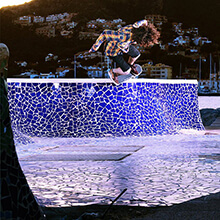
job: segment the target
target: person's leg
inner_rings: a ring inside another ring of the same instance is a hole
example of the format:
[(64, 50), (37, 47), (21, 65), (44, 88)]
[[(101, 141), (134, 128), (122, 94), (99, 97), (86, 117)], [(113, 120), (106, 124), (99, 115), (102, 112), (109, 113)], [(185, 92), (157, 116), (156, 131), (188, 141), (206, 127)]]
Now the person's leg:
[(131, 69), (130, 65), (124, 60), (123, 55), (116, 55), (118, 56), (110, 57), (115, 63), (116, 61), (116, 63), (118, 67), (116, 68), (111, 69), (108, 73), (110, 77), (114, 82), (117, 86), (119, 84), (118, 79), (118, 75), (126, 75), (130, 73)]
[(135, 62), (140, 56), (139, 54), (137, 57), (133, 57), (129, 56), (128, 61), (128, 63), (132, 66)]
[(110, 74), (112, 79), (116, 82), (117, 85), (118, 81), (118, 75), (128, 75), (131, 71), (131, 69), (134, 76), (136, 71), (137, 70), (135, 70), (133, 66), (132, 66), (137, 59), (139, 58), (140, 54), (140, 52), (132, 45), (130, 45), (129, 48), (129, 53), (128, 51), (129, 58), (128, 62), (125, 61), (123, 55), (118, 55), (114, 57), (111, 57), (113, 61), (117, 63), (118, 67), (110, 70), (109, 73)]
[(135, 61), (139, 58), (141, 54), (140, 53), (136, 48), (134, 45), (130, 45), (129, 47), (129, 51), (128, 53), (129, 57), (128, 59), (128, 63), (131, 67), (131, 71), (130, 71), (132, 75), (136, 76), (140, 74), (139, 73), (136, 69), (136, 66), (134, 65)]
[(130, 73), (131, 69), (130, 65), (125, 61), (123, 55), (117, 55), (119, 56), (111, 57), (113, 61), (117, 63), (118, 67), (113, 69), (112, 69), (115, 74), (118, 75), (126, 75)]
[(128, 63), (132, 66), (135, 62), (140, 56), (140, 52), (138, 51), (134, 45), (130, 45), (129, 48), (128, 56), (129, 55)]

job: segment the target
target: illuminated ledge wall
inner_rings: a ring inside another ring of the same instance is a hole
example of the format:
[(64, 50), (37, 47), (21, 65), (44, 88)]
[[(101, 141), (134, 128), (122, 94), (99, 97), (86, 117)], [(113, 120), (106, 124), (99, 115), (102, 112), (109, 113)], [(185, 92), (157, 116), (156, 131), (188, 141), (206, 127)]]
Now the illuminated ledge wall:
[(119, 86), (113, 85), (109, 79), (8, 79), (8, 94), (12, 124), (14, 131), (30, 136), (47, 137), (91, 137), (118, 136), (128, 136), (132, 135), (136, 136), (168, 134), (175, 133), (182, 129), (190, 129), (203, 130), (204, 128), (201, 121), (198, 107), (197, 84), (197, 80), (168, 80), (138, 79), (132, 80)]

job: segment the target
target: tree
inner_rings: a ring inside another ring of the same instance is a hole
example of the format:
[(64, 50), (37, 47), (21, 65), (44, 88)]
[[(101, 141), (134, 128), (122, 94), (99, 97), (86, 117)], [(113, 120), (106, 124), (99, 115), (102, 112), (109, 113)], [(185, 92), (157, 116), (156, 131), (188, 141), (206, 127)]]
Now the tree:
[(158, 63), (161, 62), (161, 57), (163, 56), (164, 52), (160, 49), (159, 45), (155, 44), (153, 47), (152, 46), (150, 50), (151, 58), (152, 59), (154, 63)]
[(206, 43), (201, 46), (201, 51), (200, 49), (201, 53), (207, 54), (205, 55), (218, 51), (219, 48), (217, 44), (215, 44), (211, 43), (211, 44)]
[(173, 41), (176, 37), (177, 35), (173, 29), (172, 24), (170, 23), (163, 23), (161, 31), (161, 39), (164, 45), (165, 44), (169, 43), (173, 42)]

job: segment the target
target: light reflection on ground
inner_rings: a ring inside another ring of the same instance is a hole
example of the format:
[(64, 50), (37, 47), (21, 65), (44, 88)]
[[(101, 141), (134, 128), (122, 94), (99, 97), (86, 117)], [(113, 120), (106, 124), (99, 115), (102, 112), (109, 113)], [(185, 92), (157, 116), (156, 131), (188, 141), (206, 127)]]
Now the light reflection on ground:
[[(94, 138), (37, 138), (33, 139), (35, 143), (29, 145), (21, 145), (17, 144), (17, 150), (21, 165), (30, 186), (33, 192), (41, 204), (48, 206), (70, 206), (94, 204), (109, 204), (111, 200), (118, 196), (123, 189), (127, 188), (126, 193), (118, 200), (117, 204), (141, 206), (172, 205), (210, 194), (219, 192), (220, 168), (220, 163), (219, 159), (220, 151), (220, 135), (205, 135), (202, 133), (198, 133), (164, 136), (144, 137), (102, 138), (98, 139)], [(122, 154), (128, 155), (121, 160), (104, 160), (106, 155), (112, 156)], [(77, 155), (80, 156), (84, 155), (84, 159), (77, 162)], [(99, 160), (94, 161), (88, 157), (94, 158), (94, 155), (98, 155)], [(42, 157), (32, 157), (39, 154)], [(65, 161), (65, 154), (69, 158)], [(60, 155), (55, 157), (53, 159), (52, 155)]]

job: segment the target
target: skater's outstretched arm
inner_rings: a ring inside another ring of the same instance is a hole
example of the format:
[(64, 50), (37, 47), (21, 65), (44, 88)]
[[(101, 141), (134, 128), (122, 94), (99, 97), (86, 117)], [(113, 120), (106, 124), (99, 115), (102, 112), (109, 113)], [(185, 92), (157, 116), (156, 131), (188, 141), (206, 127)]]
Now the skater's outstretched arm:
[(96, 52), (99, 48), (103, 42), (108, 41), (109, 41), (113, 40), (114, 36), (118, 33), (114, 33), (116, 32), (112, 30), (104, 30), (100, 35), (89, 51), (90, 52)]
[(135, 28), (138, 28), (142, 26), (147, 26), (148, 25), (148, 21), (144, 19), (145, 20), (138, 21), (133, 24), (134, 29)]

